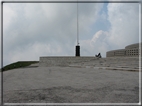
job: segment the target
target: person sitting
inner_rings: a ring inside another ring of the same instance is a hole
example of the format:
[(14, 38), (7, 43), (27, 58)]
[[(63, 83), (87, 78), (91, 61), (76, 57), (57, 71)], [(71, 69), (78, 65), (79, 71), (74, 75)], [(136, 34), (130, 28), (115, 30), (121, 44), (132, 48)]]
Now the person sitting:
[(101, 58), (101, 54), (99, 53), (100, 54), (94, 56)]

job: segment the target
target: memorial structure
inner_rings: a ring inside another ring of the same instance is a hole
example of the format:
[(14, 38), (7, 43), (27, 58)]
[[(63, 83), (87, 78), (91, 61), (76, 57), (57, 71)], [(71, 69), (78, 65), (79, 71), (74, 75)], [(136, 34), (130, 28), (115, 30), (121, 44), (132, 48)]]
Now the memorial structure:
[(142, 51), (139, 46), (140, 44), (142, 47), (142, 43), (135, 43), (137, 44), (132, 44), (125, 47), (125, 49), (121, 49), (109, 51), (106, 53), (106, 57), (113, 57), (122, 56), (135, 57), (137, 56), (137, 58), (140, 54), (140, 50), (142, 53)]

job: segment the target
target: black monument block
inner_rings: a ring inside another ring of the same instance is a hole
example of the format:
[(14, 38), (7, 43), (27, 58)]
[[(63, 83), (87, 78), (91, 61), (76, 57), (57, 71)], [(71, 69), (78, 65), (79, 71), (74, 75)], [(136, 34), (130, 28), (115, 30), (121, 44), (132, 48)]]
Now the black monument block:
[(78, 44), (76, 47), (76, 56), (80, 56), (80, 46)]

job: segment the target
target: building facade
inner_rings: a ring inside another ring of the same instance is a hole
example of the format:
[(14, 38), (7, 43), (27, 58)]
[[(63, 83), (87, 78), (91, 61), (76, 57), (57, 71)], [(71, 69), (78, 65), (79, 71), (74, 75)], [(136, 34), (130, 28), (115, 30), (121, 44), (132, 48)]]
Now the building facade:
[[(106, 53), (106, 57), (111, 57), (124, 56), (128, 56), (132, 57), (135, 56), (139, 56), (140, 54), (140, 50), (142, 53), (142, 49), (139, 48), (139, 44), (139, 43), (135, 43), (137, 44), (132, 44), (125, 47), (125, 49), (121, 49), (109, 51)], [(141, 47), (142, 45), (142, 43), (140, 43)]]

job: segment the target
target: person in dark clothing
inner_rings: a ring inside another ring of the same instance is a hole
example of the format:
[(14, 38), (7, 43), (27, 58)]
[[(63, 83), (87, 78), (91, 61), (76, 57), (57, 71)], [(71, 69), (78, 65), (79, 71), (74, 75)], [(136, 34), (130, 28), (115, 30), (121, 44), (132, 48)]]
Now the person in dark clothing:
[(101, 58), (101, 54), (99, 53), (100, 54), (94, 56)]

